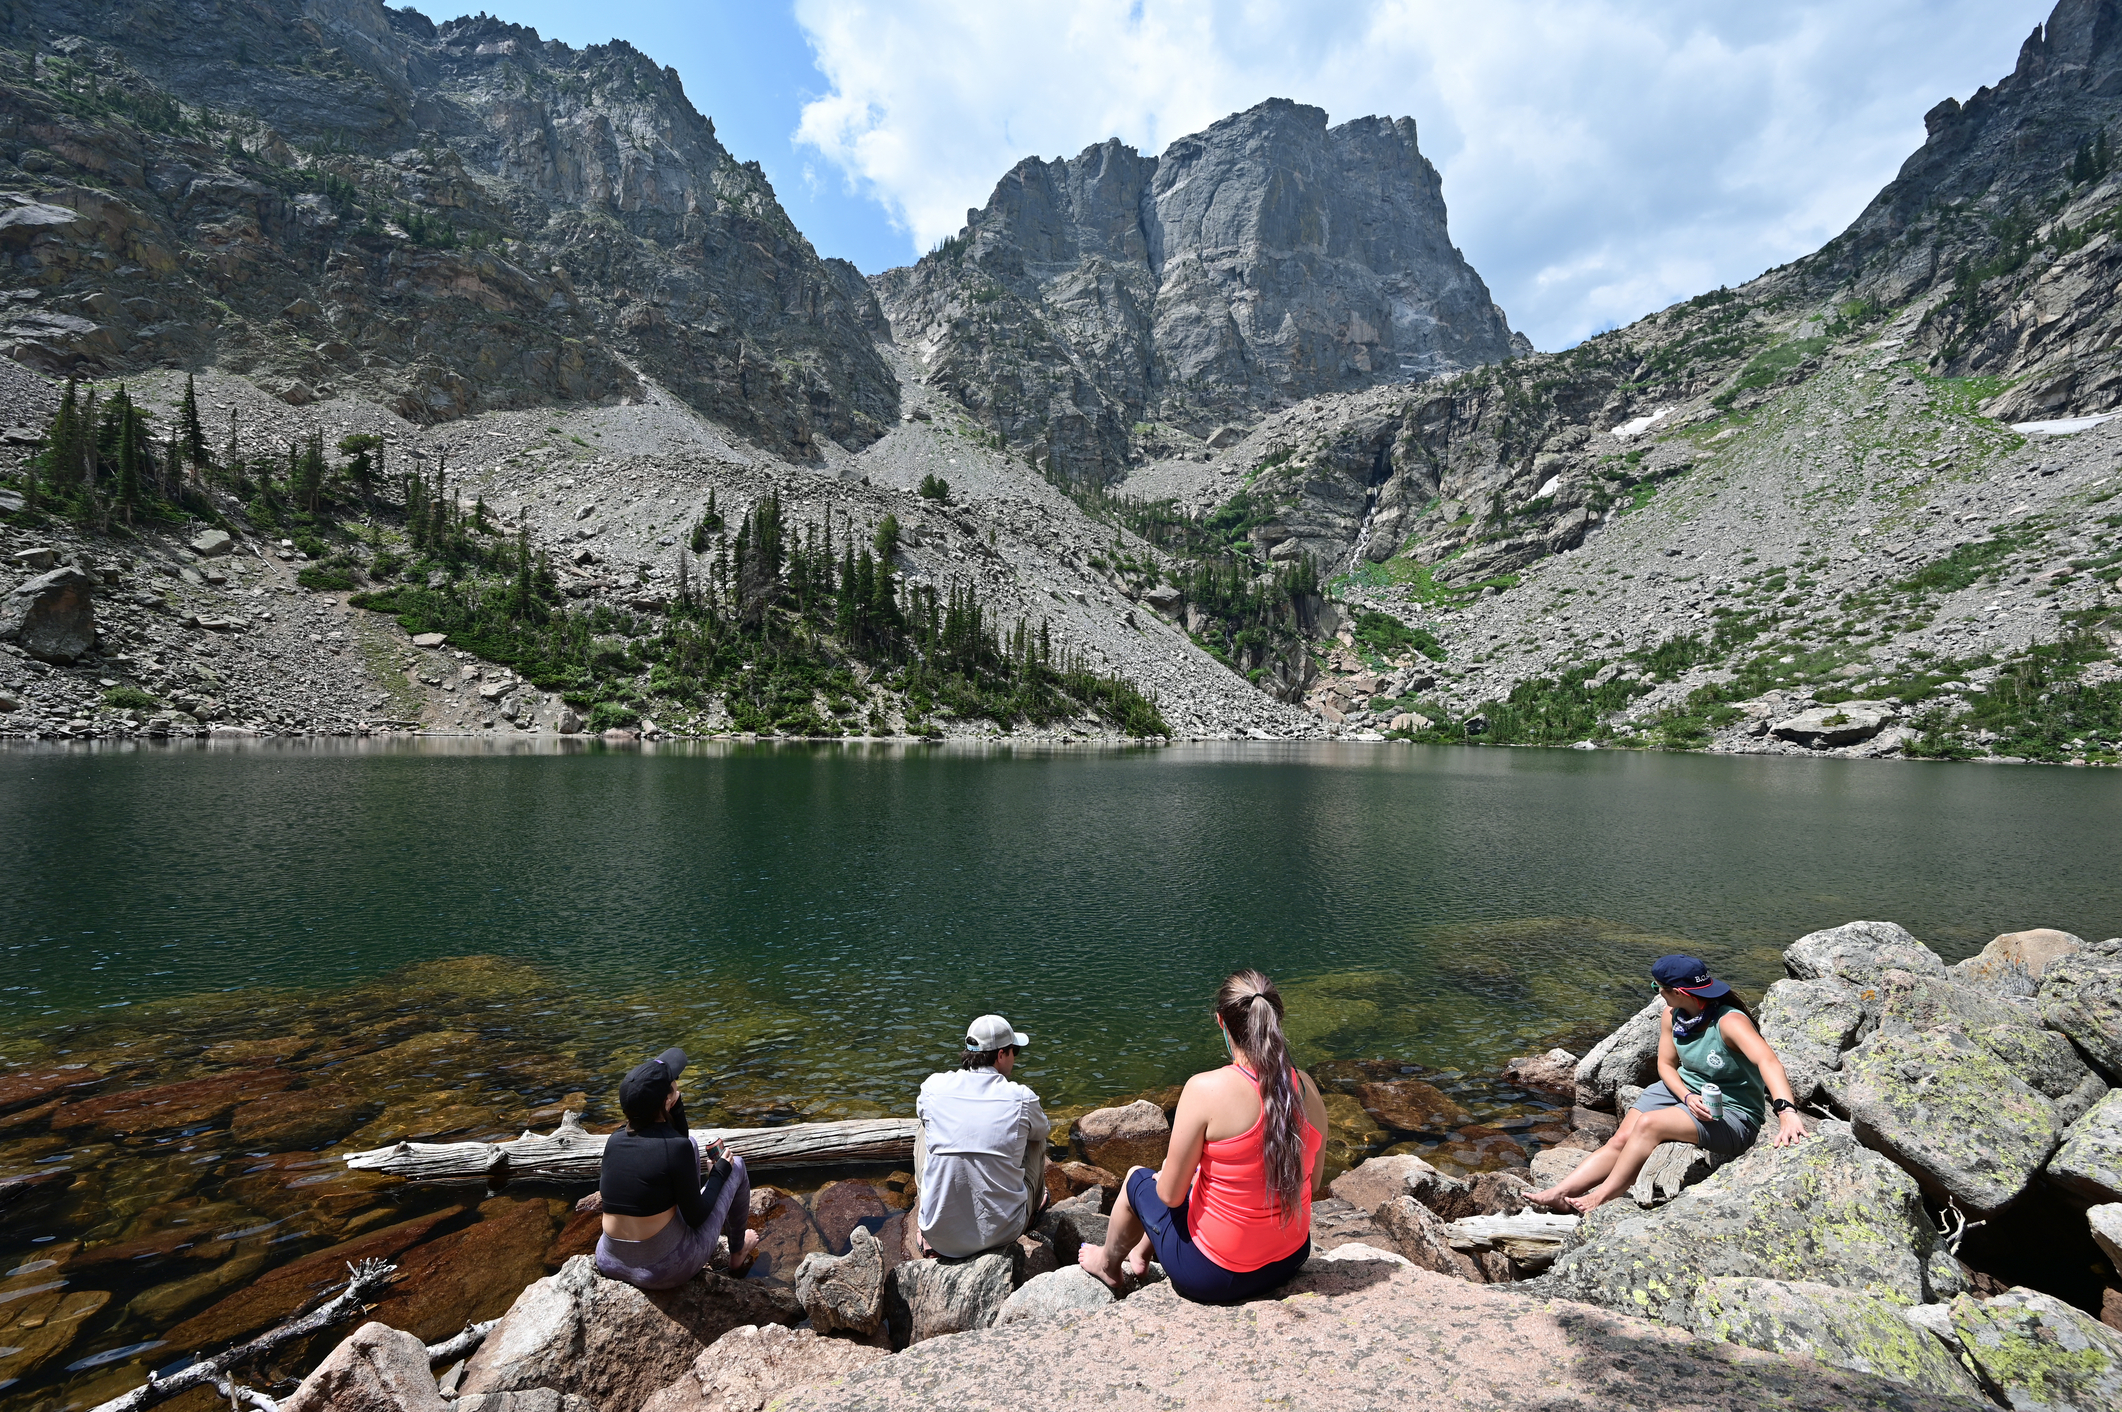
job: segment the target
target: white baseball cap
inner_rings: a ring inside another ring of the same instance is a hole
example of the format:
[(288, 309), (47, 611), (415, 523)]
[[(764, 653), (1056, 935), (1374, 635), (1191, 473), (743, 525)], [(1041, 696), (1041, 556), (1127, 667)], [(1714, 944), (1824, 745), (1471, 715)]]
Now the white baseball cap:
[(1029, 1044), (1028, 1036), (1015, 1030), (1004, 1017), (993, 1013), (976, 1018), (968, 1027), (964, 1047), (969, 1052), (998, 1050), (1005, 1047), (1021, 1047)]

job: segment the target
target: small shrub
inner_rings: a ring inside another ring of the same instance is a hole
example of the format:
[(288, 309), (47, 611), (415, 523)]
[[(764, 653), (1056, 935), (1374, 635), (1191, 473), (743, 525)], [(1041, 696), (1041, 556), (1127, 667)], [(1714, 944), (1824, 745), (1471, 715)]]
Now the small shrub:
[(628, 728), (638, 725), (641, 719), (639, 712), (632, 707), (620, 702), (607, 700), (598, 702), (592, 709), (587, 722), (588, 728), (591, 732)]
[(137, 710), (150, 711), (160, 709), (162, 703), (156, 698), (140, 688), (130, 684), (123, 684), (106, 689), (103, 696), (104, 704), (117, 710)]

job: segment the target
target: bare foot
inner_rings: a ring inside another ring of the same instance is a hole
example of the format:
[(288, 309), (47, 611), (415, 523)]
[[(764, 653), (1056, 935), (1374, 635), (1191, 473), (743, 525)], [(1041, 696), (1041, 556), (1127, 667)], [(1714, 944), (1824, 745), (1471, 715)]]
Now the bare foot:
[(1145, 1234), (1122, 1261), (1122, 1268), (1127, 1274), (1139, 1280), (1147, 1275), (1152, 1247), (1149, 1239)]
[(1567, 1211), (1570, 1207), (1571, 1198), (1563, 1194), (1558, 1186), (1542, 1191), (1525, 1193), (1523, 1199), (1527, 1206), (1558, 1213)]
[(741, 1256), (732, 1260), (729, 1271), (732, 1276), (742, 1276), (749, 1270), (758, 1255), (760, 1244), (760, 1235), (758, 1231), (747, 1230), (744, 1237)]
[(1566, 1205), (1580, 1215), (1587, 1214), (1610, 1198), (1596, 1189), (1581, 1196), (1564, 1198)]
[(1086, 1243), (1079, 1250), (1078, 1262), (1080, 1266), (1116, 1292), (1123, 1288), (1116, 1265), (1103, 1246)]

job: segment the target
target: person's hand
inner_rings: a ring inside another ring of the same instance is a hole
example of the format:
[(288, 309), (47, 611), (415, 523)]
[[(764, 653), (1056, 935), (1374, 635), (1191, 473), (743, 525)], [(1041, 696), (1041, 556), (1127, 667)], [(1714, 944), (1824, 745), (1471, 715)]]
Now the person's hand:
[(1717, 1121), (1706, 1102), (1699, 1094), (1689, 1093), (1684, 1100), (1685, 1106), (1695, 1117), (1706, 1123)]
[(1773, 1146), (1780, 1147), (1795, 1145), (1803, 1140), (1809, 1135), (1802, 1118), (1795, 1108), (1785, 1110), (1780, 1114), (1779, 1130), (1773, 1141)]

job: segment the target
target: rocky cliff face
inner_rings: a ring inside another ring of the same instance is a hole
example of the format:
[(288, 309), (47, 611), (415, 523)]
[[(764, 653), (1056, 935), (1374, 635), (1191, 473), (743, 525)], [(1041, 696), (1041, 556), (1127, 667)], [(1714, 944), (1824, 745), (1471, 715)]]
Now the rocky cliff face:
[(757, 164), (737, 162), (686, 98), (676, 75), (623, 43), (577, 50), (484, 16), (440, 25), (371, 0), (134, 0), (117, 4), (59, 0), (0, 16), (0, 235), (18, 284), (0, 338), (15, 356), (47, 370), (119, 373), (163, 363), (219, 363), (305, 399), (340, 387), (378, 396), (417, 421), (554, 401), (615, 401), (637, 394), (644, 373), (717, 420), (784, 455), (808, 457), (817, 437), (863, 445), (897, 415), (897, 382), (873, 345), (883, 317), (852, 270), (823, 262), (781, 209)]
[[(1665, 452), (1653, 443), (1657, 433), (1761, 408), (1807, 382), (1841, 350), (1884, 338), (1930, 375), (1955, 379), (1985, 414), (2005, 421), (2093, 413), (2121, 405), (2122, 162), (2108, 155), (2122, 143), (2122, 2), (2065, 0), (2024, 45), (2015, 73), (1961, 105), (1949, 99), (1928, 114), (1929, 139), (1846, 232), (1814, 254), (1733, 289), (1708, 292), (1568, 350), (1438, 378), (1416, 389), (1325, 398), (1270, 417), (1209, 474), (1148, 476), (1150, 485), (1194, 484), (1197, 504), (1218, 505), (1244, 485), (1255, 544), (1282, 559), (1310, 552), (1329, 570), (1401, 560), (1462, 584), (1478, 584), (1579, 544), (1607, 512), (1700, 460), (1692, 447)], [(1610, 436), (1664, 410), (1665, 418)]]
[(1302, 397), (1411, 381), (1529, 351), (1449, 238), (1438, 173), (1419, 152), (1413, 120), (1366, 118), (1328, 129), (1322, 110), (1274, 99), (1146, 157), (1114, 139), (1062, 161), (1027, 159), (1007, 176), (962, 233), (914, 266), (873, 280), (899, 338), (920, 353), (932, 382), (951, 391), (1010, 445), (1047, 458), (1069, 479), (1108, 480), (1145, 452), (1197, 445), (1225, 422), (1249, 423)]

